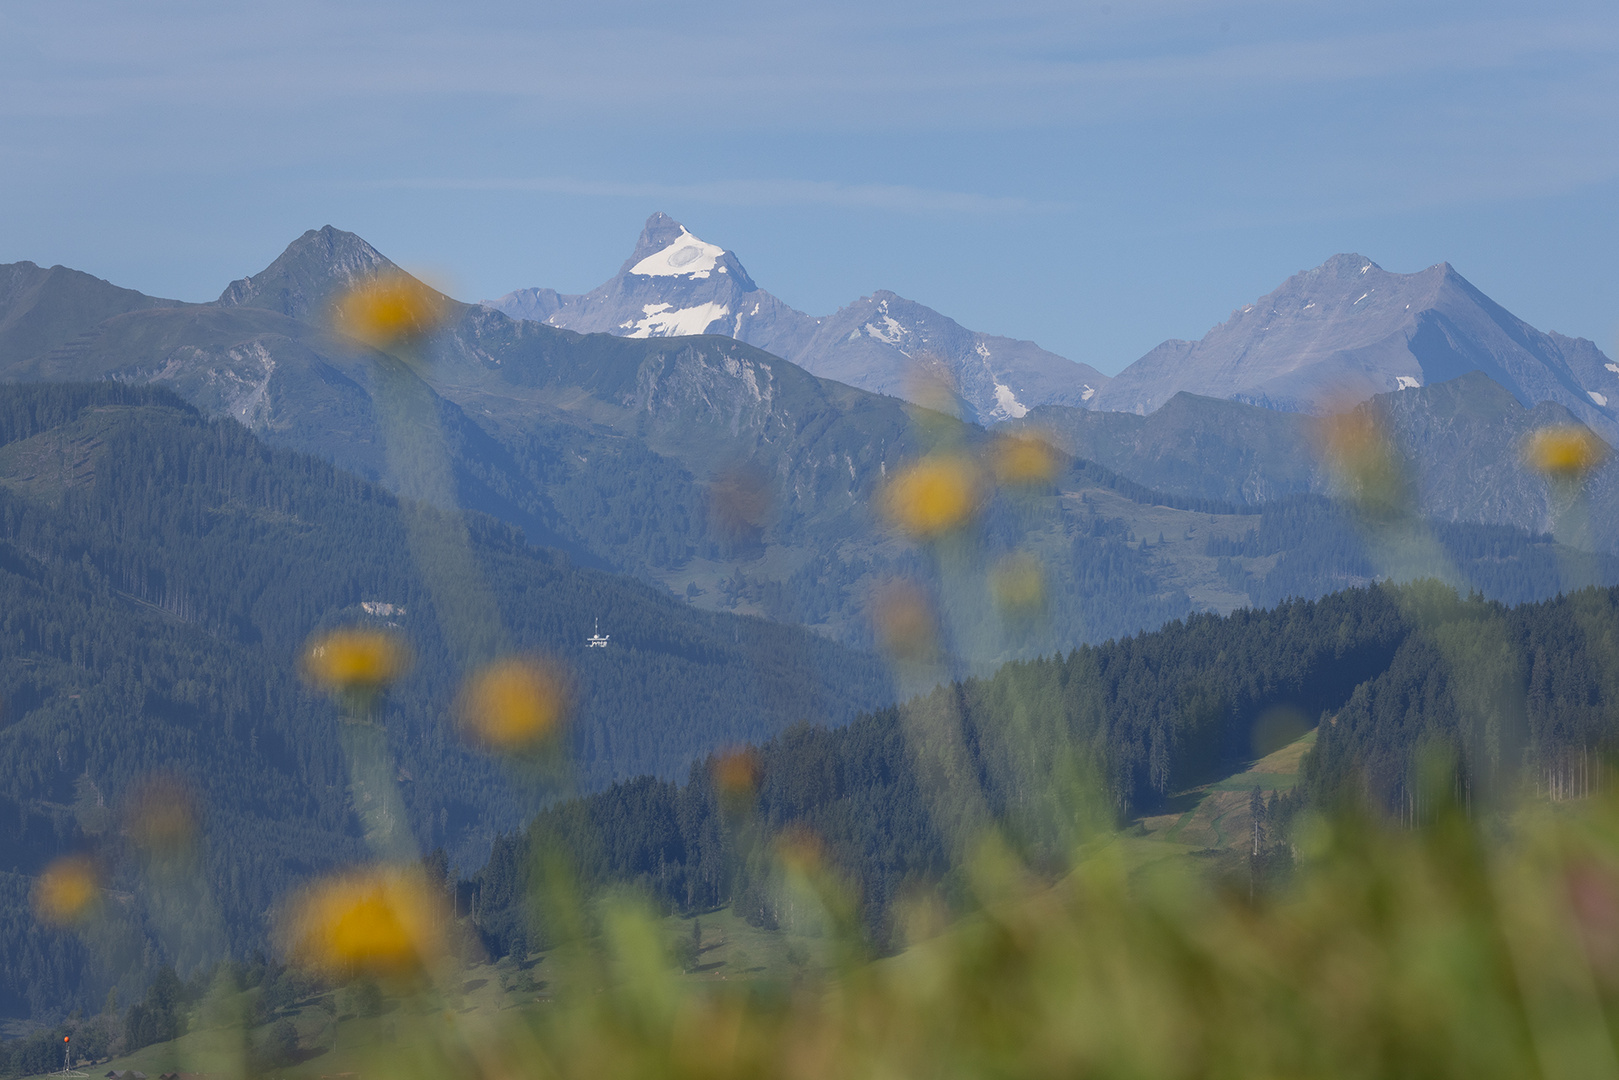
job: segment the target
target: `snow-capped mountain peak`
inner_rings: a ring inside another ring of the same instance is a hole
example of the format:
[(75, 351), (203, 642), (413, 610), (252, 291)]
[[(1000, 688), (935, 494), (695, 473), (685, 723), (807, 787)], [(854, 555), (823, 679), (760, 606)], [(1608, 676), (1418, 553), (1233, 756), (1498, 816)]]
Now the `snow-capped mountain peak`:
[(696, 279), (706, 278), (712, 273), (728, 273), (728, 268), (720, 263), (726, 253), (722, 248), (705, 242), (694, 236), (681, 226), (679, 235), (664, 248), (645, 257), (630, 268), (629, 274), (641, 276), (681, 276)]
[(882, 289), (822, 319), (798, 311), (756, 285), (733, 253), (697, 237), (685, 225), (660, 212), (648, 218), (633, 252), (615, 277), (584, 296), (563, 296), (547, 289), (523, 289), (486, 304), (511, 316), (578, 331), (639, 338), (721, 333), (767, 350), (819, 375), (866, 389), (936, 405), (938, 396), (918, 389), (947, 383), (966, 418), (989, 422), (1021, 417), (1036, 404), (1087, 404), (1107, 379), (1094, 369), (1046, 352), (1032, 343), (973, 332), (930, 309)]

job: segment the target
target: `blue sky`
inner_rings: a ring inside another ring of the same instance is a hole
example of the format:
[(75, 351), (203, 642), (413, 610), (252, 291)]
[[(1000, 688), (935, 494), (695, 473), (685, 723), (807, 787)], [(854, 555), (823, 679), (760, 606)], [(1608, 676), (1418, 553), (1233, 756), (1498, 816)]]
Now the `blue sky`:
[(617, 271), (647, 214), (662, 209), (738, 255), (761, 286), (816, 315), (883, 287), (932, 306), (970, 327), (1025, 338), (1112, 373), (1166, 337), (1196, 337), (1294, 272), (1350, 250), (1402, 272), (1445, 261), (1535, 326), (1592, 338), (1612, 355), (1619, 319), (1619, 4), (1341, 2), (879, 3), (314, 3), (280, 0), (276, 4), (35, 2), (0, 5), (0, 261), (61, 262), (152, 293), (199, 301), (267, 263), (302, 230), (329, 223), (358, 232), (399, 263), (429, 271), (459, 297), (476, 300), (530, 284), (584, 292)]

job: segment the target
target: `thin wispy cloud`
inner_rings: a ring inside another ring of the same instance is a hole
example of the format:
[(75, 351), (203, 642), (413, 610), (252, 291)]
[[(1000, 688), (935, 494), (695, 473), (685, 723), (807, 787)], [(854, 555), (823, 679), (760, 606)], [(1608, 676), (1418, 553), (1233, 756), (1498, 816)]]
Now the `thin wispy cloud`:
[(784, 179), (735, 179), (686, 184), (602, 181), (561, 177), (531, 178), (408, 178), (380, 181), (360, 186), (408, 190), (529, 192), (573, 196), (694, 202), (732, 206), (818, 206), (891, 211), (918, 214), (974, 215), (1063, 213), (1074, 209), (1073, 203), (898, 185), (845, 183)]

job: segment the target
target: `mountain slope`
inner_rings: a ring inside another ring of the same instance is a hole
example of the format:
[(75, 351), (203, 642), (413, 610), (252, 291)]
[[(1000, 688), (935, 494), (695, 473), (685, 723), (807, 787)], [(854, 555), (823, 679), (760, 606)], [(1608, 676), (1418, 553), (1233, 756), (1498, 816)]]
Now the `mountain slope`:
[(112, 316), (145, 308), (181, 306), (177, 302), (148, 297), (134, 290), (124, 289), (84, 273), (59, 266), (41, 268), (30, 262), (0, 265), (0, 355), (35, 356), (73, 342)]
[[(13, 379), (108, 378), (169, 384), (213, 414), (241, 417), (266, 439), (324, 456), (371, 479), (440, 503), (482, 510), (522, 527), (530, 538), (659, 584), (697, 607), (760, 615), (805, 625), (858, 648), (871, 648), (885, 587), (897, 580), (923, 588), (948, 613), (948, 650), (976, 668), (1151, 628), (1195, 610), (1225, 611), (1277, 595), (1314, 595), (1376, 576), (1346, 513), (1321, 501), (1256, 517), (1195, 491), (1166, 496), (1085, 462), (1058, 461), (1048, 487), (995, 493), (980, 505), (968, 563), (945, 573), (930, 551), (889, 526), (875, 510), (887, 478), (936, 447), (952, 448), (992, 470), (997, 435), (824, 378), (744, 343), (720, 336), (639, 339), (568, 331), (445, 300), (448, 321), (425, 347), (424, 365), (408, 368), (331, 330), (317, 314), (300, 320), (267, 308), (217, 304), (135, 311), (104, 321), (81, 343), (37, 357), (0, 356), (0, 375)], [(270, 304), (296, 294), (295, 310), (324, 313), (331, 295), (352, 281), (354, 258), (381, 259), (358, 237), (319, 229), (295, 240), (273, 270), (253, 276)], [(1546, 595), (1565, 584), (1553, 547), (1521, 534), (1512, 539), (1456, 543), (1478, 587), (1504, 599)], [(1035, 619), (1008, 614), (997, 605), (990, 584), (1012, 566), (1039, 567), (1045, 602)], [(436, 462), (446, 480), (428, 492), (401, 462)], [(421, 403), (415, 419), (389, 418), (389, 393)], [(1513, 552), (1492, 563), (1478, 553), (1501, 542)]]
[[(1138, 637), (1008, 666), (830, 732), (795, 726), (761, 748), (753, 821), (776, 837), (813, 835), (819, 855), (836, 869), (877, 942), (890, 940), (900, 898), (942, 882), (962, 850), (959, 823), (994, 824), (1031, 866), (1067, 867), (1083, 831), (1148, 813), (1182, 829), (1191, 822), (1199, 788), (1213, 781), (1248, 800), (1255, 786), (1274, 794), (1298, 779), (1324, 803), (1348, 793), (1394, 811), (1424, 764), (1417, 755), (1427, 739), (1457, 750), (1459, 790), (1481, 796), (1504, 781), (1574, 774), (1589, 750), (1614, 746), (1619, 689), (1609, 644), (1619, 629), (1619, 590), (1591, 590), (1509, 610), (1428, 584), (1350, 591), (1222, 618), (1199, 616)], [(725, 904), (758, 925), (790, 924), (792, 915), (743, 846), (758, 839), (717, 822), (725, 812), (708, 768), (693, 768), (686, 786), (635, 780), (543, 813), (478, 875), (489, 893), (500, 898), (486, 922), (498, 947), (509, 947), (526, 925), (511, 874), (532, 847), (552, 844), (576, 854), (585, 881), (645, 887), (673, 908), (701, 912)], [(939, 790), (919, 768), (913, 740), (923, 718), (943, 714), (961, 725), (964, 764), (955, 783)], [(1303, 733), (1324, 718), (1297, 777), (1243, 769)], [(1483, 638), (1511, 661), (1494, 667), (1434, 643)]]
[(305, 232), (261, 273), (231, 282), (216, 302), (223, 307), (247, 307), (268, 309), (296, 319), (319, 319), (334, 291), (397, 268), (360, 237), (328, 226)]
[[(1310, 416), (1181, 392), (1147, 416), (1054, 407), (1038, 408), (1010, 428), (1040, 432), (1073, 453), (1094, 460), (1147, 487), (1186, 498), (1207, 497), (1251, 506), (1306, 492), (1330, 495), (1337, 489)], [(1521, 453), (1525, 438), (1535, 430), (1581, 423), (1566, 407), (1547, 401), (1526, 409), (1509, 391), (1479, 371), (1443, 382), (1378, 395), (1357, 406), (1388, 439), (1411, 484), (1412, 501), (1422, 516), (1443, 521), (1507, 525), (1543, 534), (1556, 529), (1561, 501), (1547, 479), (1526, 467)], [(1583, 491), (1595, 528), (1589, 540), (1600, 550), (1619, 551), (1619, 537), (1608, 524), (1619, 520), (1619, 462), (1610, 456), (1587, 481)]]
[(1496, 304), (1444, 263), (1414, 274), (1392, 274), (1360, 255), (1344, 254), (1286, 280), (1277, 290), (1237, 311), (1198, 342), (1167, 341), (1118, 374), (1090, 403), (1097, 409), (1142, 413), (1154, 411), (1180, 391), (1294, 411), (1318, 412), (1363, 400), (1375, 394), (1448, 380), (1479, 369), (1528, 406), (1555, 401), (1612, 442), (1619, 438), (1619, 368), (1591, 342), (1537, 331)]
[(797, 311), (756, 285), (733, 253), (702, 241), (661, 212), (650, 217), (632, 254), (615, 277), (584, 296), (563, 296), (547, 289), (523, 289), (486, 304), (511, 316), (584, 332), (604, 332), (627, 337), (657, 337), (711, 333), (734, 337), (791, 361), (817, 375), (876, 392), (936, 406), (939, 395), (933, 384), (942, 383), (953, 389), (966, 419), (984, 421), (1018, 416), (1031, 406), (1049, 403), (1082, 405), (1107, 381), (1098, 371), (1042, 350), (1032, 343), (969, 331), (935, 311), (882, 290), (821, 319)]
[[(80, 847), (98, 849), (116, 879), (108, 887), (146, 899), (138, 860), (125, 864), (125, 813), (143, 785), (166, 776), (192, 791), (208, 817), (207, 881), (230, 883), (219, 897), (224, 939), (199, 938), (189, 953), (158, 935), (135, 918), (133, 957), (107, 971), (128, 996), (160, 961), (186, 965), (258, 944), (277, 896), (312, 872), (366, 855), (350, 798), (336, 707), (298, 679), (298, 658), (310, 633), (337, 625), (394, 626), (416, 658), (381, 715), (411, 834), (424, 850), (441, 845), (463, 866), (480, 863), (495, 832), (515, 827), (555, 791), (464, 743), (448, 721), (467, 664), (492, 658), (456, 631), (411, 531), (424, 512), (308, 456), (267, 448), (233, 421), (207, 421), (164, 389), (107, 384), (0, 387), (0, 820), (11, 822), (0, 845), (0, 892), (10, 905), (49, 858)], [(499, 649), (553, 656), (570, 674), (574, 704), (567, 729), (568, 787), (594, 788), (643, 771), (669, 775), (708, 749), (763, 737), (805, 717), (838, 724), (892, 697), (878, 661), (793, 627), (699, 610), (637, 582), (573, 566), (557, 552), (529, 547), (509, 527), (476, 516), (467, 523), (467, 558), (492, 605), (483, 623), (505, 633)], [(108, 985), (77, 983), (75, 953), (30, 952), (31, 919), (0, 919), (0, 1012), (96, 1007)], [(597, 617), (613, 644), (603, 651), (583, 647)], [(366, 602), (393, 606), (374, 615)]]

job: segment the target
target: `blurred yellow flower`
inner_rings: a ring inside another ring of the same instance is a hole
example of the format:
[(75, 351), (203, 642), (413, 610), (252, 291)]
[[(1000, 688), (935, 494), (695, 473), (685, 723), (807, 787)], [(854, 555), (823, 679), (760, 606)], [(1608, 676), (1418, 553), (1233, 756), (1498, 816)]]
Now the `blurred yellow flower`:
[(954, 530), (967, 522), (975, 510), (979, 499), (981, 482), (978, 470), (966, 459), (952, 455), (935, 455), (919, 461), (898, 473), (883, 493), (881, 508), (890, 521), (915, 536), (929, 538)]
[(1578, 479), (1601, 463), (1610, 454), (1610, 449), (1605, 442), (1584, 426), (1570, 425), (1542, 428), (1530, 434), (1524, 441), (1523, 452), (1525, 460), (1529, 467), (1554, 479), (1567, 480)]
[(397, 978), (412, 975), (437, 959), (445, 951), (440, 930), (447, 917), (440, 900), (417, 871), (391, 868), (367, 868), (332, 877), (313, 886), (296, 903), (291, 916), (287, 943), (292, 958), (303, 967), (340, 977), (359, 974)]
[(820, 870), (827, 861), (825, 845), (819, 836), (807, 826), (795, 823), (786, 827), (778, 837), (775, 844), (776, 854), (786, 868), (799, 874), (812, 874)]
[(98, 896), (99, 882), (94, 865), (89, 858), (81, 855), (73, 855), (56, 859), (37, 879), (34, 892), (34, 906), (39, 916), (46, 921), (60, 925), (66, 925), (80, 921), (90, 913)]
[(1027, 434), (1002, 436), (995, 441), (991, 449), (992, 466), (997, 481), (1008, 486), (1048, 484), (1055, 476), (1060, 462), (1057, 452), (1044, 440)]
[(1395, 516), (1403, 510), (1406, 504), (1404, 478), (1393, 448), (1371, 413), (1363, 408), (1324, 417), (1318, 422), (1316, 432), (1323, 457), (1348, 495), (1360, 503), (1362, 510), (1380, 516)]
[(128, 823), (129, 834), (137, 844), (150, 851), (171, 854), (188, 846), (197, 832), (197, 817), (192, 794), (185, 784), (174, 777), (158, 776), (145, 781), (132, 800)]
[(885, 652), (902, 659), (918, 660), (926, 658), (935, 652), (937, 631), (936, 619), (927, 596), (921, 588), (908, 582), (897, 581), (887, 584), (874, 594), (871, 607), (872, 623), (879, 644)]
[(358, 284), (338, 298), (333, 308), (332, 323), (339, 331), (377, 349), (384, 350), (404, 344), (432, 332), (448, 315), (448, 304), (444, 296), (408, 274), (393, 270)]
[(757, 754), (751, 748), (744, 747), (723, 752), (715, 758), (712, 767), (712, 775), (715, 786), (723, 796), (738, 796), (751, 794), (757, 786), (761, 770)]
[(409, 652), (396, 637), (381, 631), (362, 629), (345, 629), (331, 632), (311, 640), (302, 660), (306, 678), (332, 692), (341, 693), (375, 691), (399, 678), (409, 667)]
[(524, 749), (554, 734), (564, 721), (568, 703), (567, 681), (552, 665), (532, 659), (508, 658), (486, 666), (469, 679), (462, 693), (460, 711), (464, 727), (474, 738), (498, 750), (513, 751)]
[(1007, 557), (994, 567), (990, 575), (991, 592), (997, 606), (1006, 614), (1026, 614), (1038, 610), (1045, 602), (1045, 588), (1044, 575), (1038, 559), (1029, 554), (1015, 554)]
[(747, 462), (725, 469), (709, 488), (709, 505), (714, 522), (726, 536), (734, 540), (756, 537), (768, 522), (774, 500), (769, 475)]

